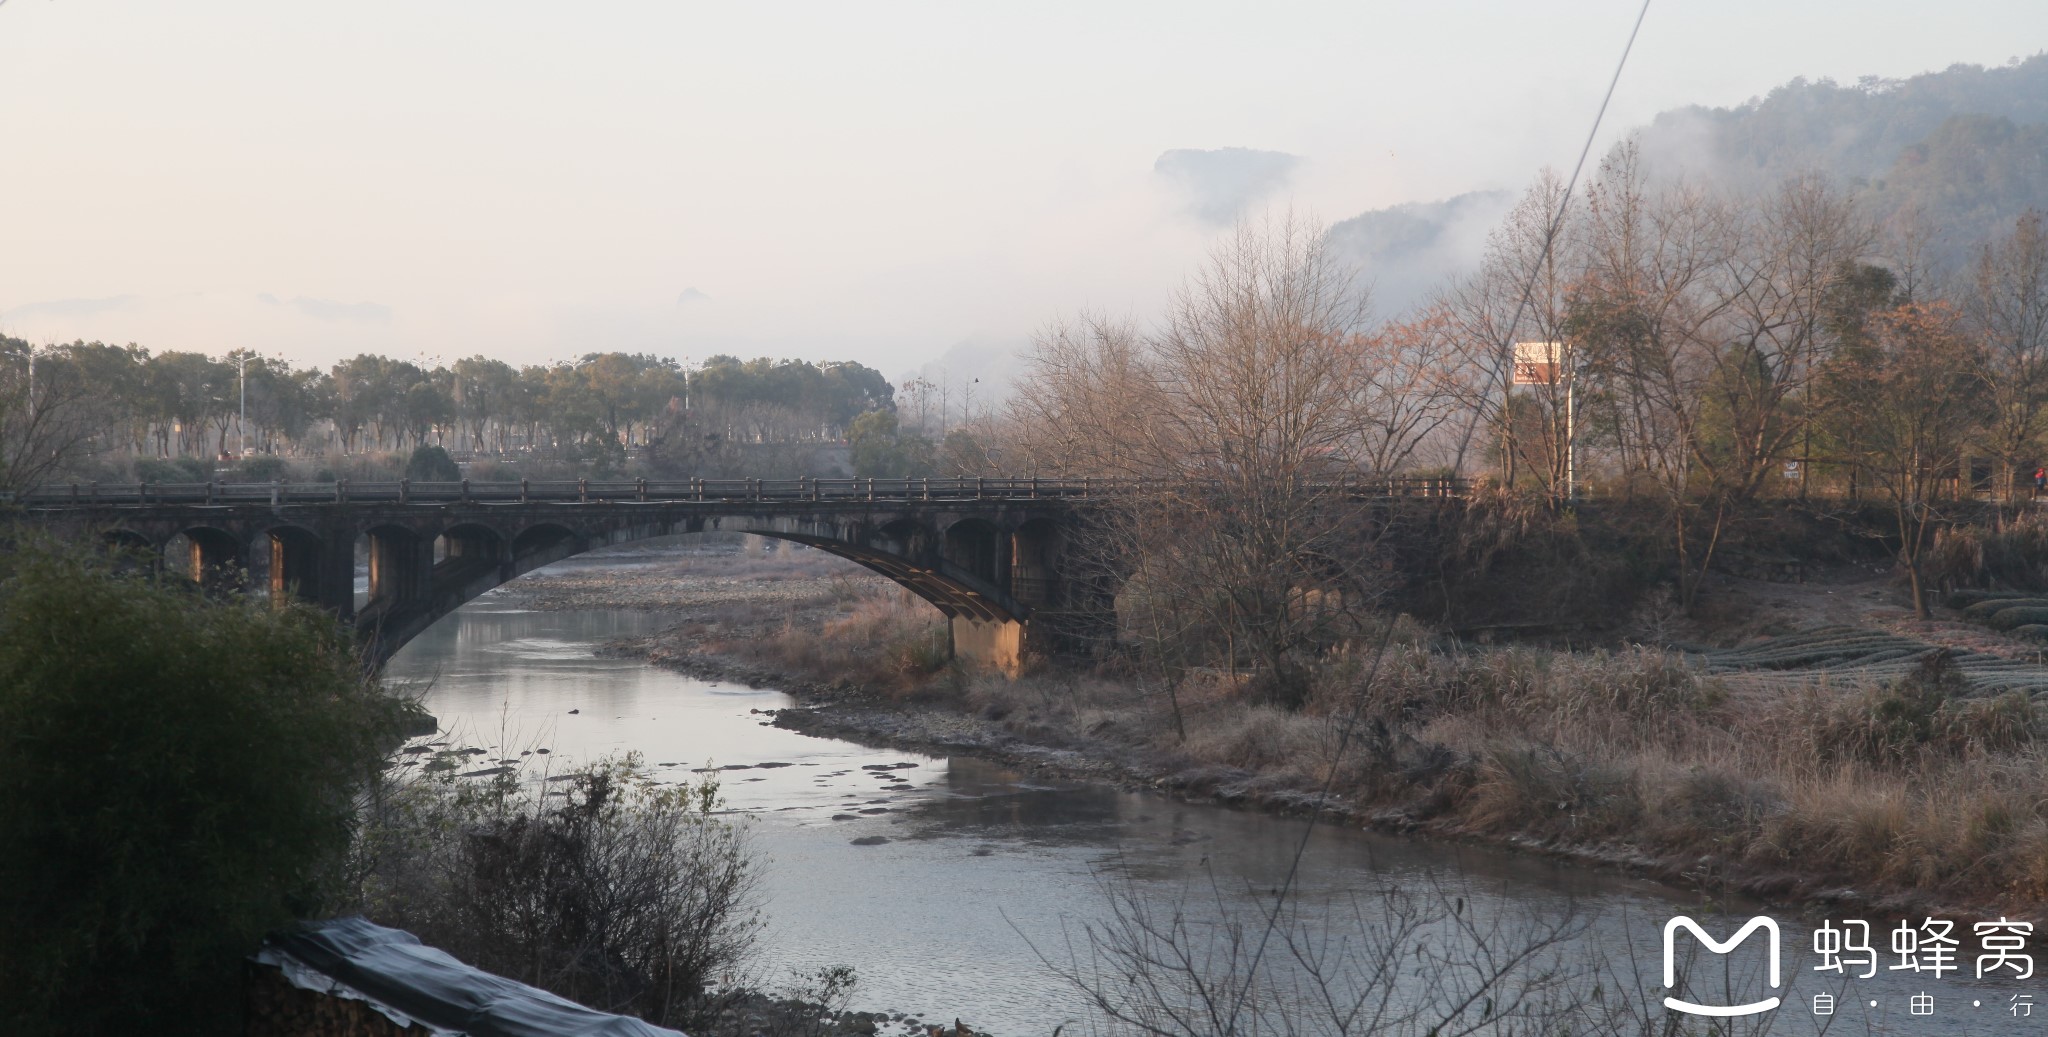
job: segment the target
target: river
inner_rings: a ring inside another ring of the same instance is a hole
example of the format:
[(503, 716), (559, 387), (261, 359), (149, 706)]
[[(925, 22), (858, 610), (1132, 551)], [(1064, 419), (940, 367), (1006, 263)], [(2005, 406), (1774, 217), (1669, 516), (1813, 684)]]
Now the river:
[[(632, 660), (595, 657), (592, 648), (609, 639), (661, 630), (663, 616), (621, 611), (535, 612), (486, 594), (404, 647), (388, 666), (394, 680), (432, 682), (424, 700), (454, 747), (545, 749), (556, 773), (607, 753), (638, 752), (665, 779), (688, 780), (694, 768), (720, 766), (726, 804), (751, 818), (752, 843), (766, 856), (767, 927), (758, 968), (771, 983), (793, 970), (848, 963), (860, 974), (856, 1008), (908, 1012), (936, 1022), (959, 1017), (1005, 1035), (1085, 1032), (1086, 1002), (1039, 959), (1069, 962), (1085, 925), (1109, 915), (1108, 885), (1122, 885), (1155, 905), (1186, 896), (1202, 918), (1268, 903), (1300, 845), (1306, 822), (1019, 774), (977, 759), (932, 757), (805, 736), (770, 726), (762, 712), (791, 704), (782, 692), (693, 679)], [(1601, 950), (1612, 960), (1631, 960), (1643, 999), (1661, 998), (1661, 928), (1674, 913), (1698, 916), (1716, 936), (1727, 937), (1754, 909), (1739, 903), (1709, 911), (1677, 889), (1622, 873), (1472, 845), (1380, 835), (1325, 825), (1314, 830), (1299, 867), (1303, 904), (1375, 904), (1386, 889), (1447, 885), (1492, 920), (1575, 912), (1588, 927), (1565, 951)], [(1778, 1033), (2020, 1033), (2048, 1027), (2048, 998), (2033, 980), (1972, 977), (1977, 940), (1958, 922), (1960, 970), (1934, 978), (1892, 968), (1887, 924), (1873, 919), (1879, 973), (1868, 981), (1818, 973), (1810, 928), (1781, 909), (1785, 1005), (1763, 1016)], [(1923, 992), (1935, 998), (1932, 1016), (1913, 1016), (1909, 998)], [(2017, 1015), (2020, 995), (2044, 1001), (2042, 1018)], [(1814, 993), (1836, 997), (1835, 1015), (1814, 1015)], [(563, 565), (632, 565), (627, 561), (573, 560)]]

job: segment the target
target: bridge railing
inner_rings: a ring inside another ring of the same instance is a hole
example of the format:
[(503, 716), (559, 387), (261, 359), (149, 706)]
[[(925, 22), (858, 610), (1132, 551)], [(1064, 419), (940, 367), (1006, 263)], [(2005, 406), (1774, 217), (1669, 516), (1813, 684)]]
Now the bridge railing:
[[(1097, 478), (1059, 479), (1005, 477), (915, 478), (799, 478), (787, 479), (581, 480), (459, 481), (371, 481), (236, 483), (83, 483), (47, 485), (28, 493), (0, 495), (0, 501), (38, 508), (88, 507), (116, 505), (243, 505), (252, 504), (518, 502), (743, 502), (968, 501), (1109, 498), (1196, 491), (1223, 485), (1199, 480)], [(1465, 495), (1469, 487), (1464, 480), (1399, 478), (1349, 480), (1319, 485), (1314, 490), (1360, 497), (1452, 497)]]

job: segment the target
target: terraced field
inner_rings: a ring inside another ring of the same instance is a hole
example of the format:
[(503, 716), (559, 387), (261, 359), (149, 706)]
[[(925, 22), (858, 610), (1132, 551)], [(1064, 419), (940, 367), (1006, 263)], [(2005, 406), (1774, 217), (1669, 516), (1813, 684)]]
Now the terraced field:
[(1977, 695), (1993, 695), (2016, 689), (2035, 699), (2048, 694), (2048, 667), (2039, 660), (2014, 659), (1968, 649), (1948, 648), (1881, 630), (1849, 626), (1822, 626), (1733, 648), (1687, 650), (1712, 673), (1723, 674), (1749, 685), (1790, 688), (1822, 680), (1835, 684), (1888, 682), (1905, 676), (1925, 658), (1946, 650)]

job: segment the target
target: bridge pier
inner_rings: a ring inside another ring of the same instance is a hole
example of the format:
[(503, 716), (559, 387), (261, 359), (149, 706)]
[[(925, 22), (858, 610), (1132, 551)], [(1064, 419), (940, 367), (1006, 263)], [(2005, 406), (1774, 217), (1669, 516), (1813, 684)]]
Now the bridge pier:
[(949, 622), (951, 650), (953, 657), (996, 669), (1012, 679), (1020, 674), (1025, 660), (1040, 651), (1040, 646), (1033, 644), (1029, 634), (1029, 622), (1010, 619), (980, 619), (963, 615), (953, 615)]

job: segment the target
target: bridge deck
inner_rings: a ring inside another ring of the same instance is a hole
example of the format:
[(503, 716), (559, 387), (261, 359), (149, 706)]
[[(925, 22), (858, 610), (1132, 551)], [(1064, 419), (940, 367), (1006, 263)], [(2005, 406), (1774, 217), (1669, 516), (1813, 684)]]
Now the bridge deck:
[[(1184, 489), (1201, 481), (1147, 479), (931, 478), (803, 478), (792, 479), (580, 480), (497, 482), (464, 481), (454, 482), (339, 482), (62, 484), (45, 486), (28, 493), (0, 495), (0, 501), (35, 509), (180, 504), (285, 504), (412, 502), (556, 502), (589, 501), (715, 502), (993, 501), (1127, 497)], [(1392, 478), (1326, 484), (1316, 490), (1358, 497), (1462, 497), (1468, 488), (1464, 480)]]

